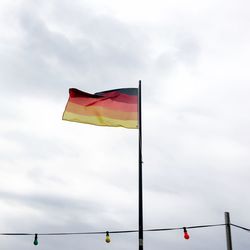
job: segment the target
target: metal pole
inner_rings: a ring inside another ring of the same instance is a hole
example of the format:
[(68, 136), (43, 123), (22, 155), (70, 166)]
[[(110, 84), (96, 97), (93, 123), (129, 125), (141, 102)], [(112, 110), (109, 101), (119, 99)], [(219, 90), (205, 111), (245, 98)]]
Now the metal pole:
[(227, 246), (227, 250), (233, 250), (232, 245), (231, 229), (230, 215), (229, 212), (225, 212), (224, 215), (225, 213), (225, 220), (226, 236)]
[(139, 250), (143, 250), (143, 197), (142, 178), (142, 136), (142, 132), (141, 113), (141, 80), (139, 80), (138, 97), (138, 119), (139, 137), (139, 179), (139, 205), (138, 203), (139, 207), (139, 235), (138, 233), (139, 239)]

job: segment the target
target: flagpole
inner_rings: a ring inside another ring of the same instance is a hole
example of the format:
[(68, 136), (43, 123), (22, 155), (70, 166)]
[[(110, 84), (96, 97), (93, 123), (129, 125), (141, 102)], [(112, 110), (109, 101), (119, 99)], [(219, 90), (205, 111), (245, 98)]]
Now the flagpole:
[(139, 182), (138, 181), (139, 187), (139, 209), (138, 213), (139, 217), (139, 235), (138, 233), (139, 239), (139, 250), (143, 250), (143, 197), (142, 178), (142, 135), (142, 130), (141, 111), (141, 80), (139, 80), (138, 99), (138, 119), (139, 137), (139, 174), (138, 172)]

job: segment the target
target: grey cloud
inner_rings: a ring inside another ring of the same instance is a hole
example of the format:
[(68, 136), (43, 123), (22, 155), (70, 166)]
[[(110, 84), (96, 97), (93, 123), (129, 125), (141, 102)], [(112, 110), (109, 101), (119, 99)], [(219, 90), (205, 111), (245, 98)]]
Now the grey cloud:
[(44, 209), (48, 211), (49, 210), (53, 211), (57, 213), (63, 213), (68, 210), (68, 212), (72, 213), (72, 215), (76, 213), (77, 210), (79, 212), (77, 213), (82, 213), (82, 215), (86, 215), (87, 210), (88, 211), (92, 211), (98, 208), (98, 203), (94, 204), (86, 203), (82, 200), (81, 199), (77, 200), (77, 199), (70, 198), (67, 196), (48, 194), (21, 194), (15, 193), (5, 192), (1, 191), (0, 194), (1, 198), (7, 202), (25, 205), (42, 211)]
[[(1, 67), (2, 74), (1, 81), (4, 85), (5, 91), (17, 91), (20, 93), (34, 93), (38, 95), (44, 93), (52, 95), (54, 94), (58, 95), (61, 89), (66, 89), (73, 84), (77, 86), (84, 84), (86, 90), (94, 85), (98, 86), (98, 83), (115, 82), (118, 84), (125, 79), (128, 82), (134, 82), (134, 75), (138, 74), (139, 70), (145, 67), (145, 54), (146, 50), (145, 46), (141, 46), (138, 34), (136, 30), (117, 21), (106, 16), (96, 17), (89, 11), (79, 20), (78, 29), (79, 34), (78, 38), (69, 39), (66, 34), (54, 30), (40, 17), (35, 14), (37, 10), (29, 9), (20, 13), (19, 17), (22, 34), (22, 41), (18, 44), (14, 43), (12, 47), (2, 52)], [(86, 25), (85, 20), (91, 20)], [(14, 68), (15, 74), (11, 74)]]
[(179, 31), (176, 36), (175, 39), (175, 41), (176, 47), (178, 51), (177, 55), (179, 59), (178, 61), (185, 63), (185, 65), (190, 66), (197, 62), (200, 52), (201, 49), (198, 41), (195, 37), (195, 35), (189, 32), (185, 31), (181, 32)]
[[(53, 159), (53, 157), (58, 157), (61, 155), (65, 154), (65, 147), (60, 143), (62, 143), (56, 136), (52, 137), (45, 137), (41, 135), (35, 135), (30, 132), (19, 131), (19, 132), (15, 130), (16, 131), (11, 131), (7, 132), (2, 135), (2, 138), (12, 142), (18, 145), (22, 148), (22, 153), (23, 157), (31, 158), (35, 158), (38, 160), (42, 160), (40, 159), (46, 160)], [(72, 154), (72, 150), (71, 153), (67, 151), (69, 154)], [(36, 149), (39, 148), (39, 150)]]

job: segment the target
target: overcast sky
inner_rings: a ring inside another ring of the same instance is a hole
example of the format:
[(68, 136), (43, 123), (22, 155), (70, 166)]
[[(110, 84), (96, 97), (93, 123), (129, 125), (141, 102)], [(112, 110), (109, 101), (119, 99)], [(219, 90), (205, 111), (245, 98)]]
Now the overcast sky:
[[(61, 121), (70, 86), (92, 93), (117, 88), (138, 87), (138, 80), (142, 79), (144, 211), (144, 228), (172, 227), (224, 223), (224, 211), (230, 211), (232, 223), (250, 227), (249, 201), (250, 177), (249, 165), (250, 159), (250, 118), (249, 114), (250, 74), (249, 66), (250, 50), (250, 30), (249, 1), (239, 0), (164, 0), (145, 1), (135, 0), (90, 0), (52, 0), (46, 1), (24, 0), (0, 0), (0, 167), (0, 232), (24, 232), (31, 233), (96, 231), (137, 229), (138, 225), (138, 131), (121, 128), (108, 128)], [(226, 250), (225, 227), (189, 230), (191, 240), (185, 241), (181, 231), (145, 233), (145, 250), (158, 249), (185, 250)], [(40, 236), (37, 249), (50, 250), (87, 250), (100, 249), (119, 250), (138, 249), (137, 234), (111, 235), (112, 244), (105, 244), (103, 236)], [(30, 250), (35, 248), (32, 236), (0, 236), (0, 248), (4, 250)], [(234, 250), (245, 250), (250, 248), (250, 238), (247, 232), (232, 228)]]

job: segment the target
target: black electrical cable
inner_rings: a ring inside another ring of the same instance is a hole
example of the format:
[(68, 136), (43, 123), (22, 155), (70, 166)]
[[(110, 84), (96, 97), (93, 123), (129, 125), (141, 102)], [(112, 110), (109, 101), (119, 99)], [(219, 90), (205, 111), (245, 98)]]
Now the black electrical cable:
[[(226, 224), (209, 224), (207, 225), (203, 225), (191, 226), (187, 226), (184, 228), (189, 229), (204, 228), (212, 227), (223, 226)], [(147, 229), (143, 231), (163, 231), (178, 230), (183, 230), (183, 227), (180, 227), (176, 228), (165, 228), (151, 229)]]
[[(91, 235), (102, 234), (106, 234), (107, 231), (91, 231), (93, 232), (65, 232), (45, 233), (0, 233), (0, 235), (11, 236), (18, 236), (33, 235), (37, 234), (38, 235), (49, 235), (54, 236), (73, 235)], [(175, 230), (183, 230), (184, 227), (176, 227), (174, 228), (164, 228), (146, 229), (143, 231), (147, 232), (168, 231)], [(223, 226), (226, 224), (210, 224), (206, 225), (201, 225), (191, 226), (187, 226), (184, 228), (189, 229), (203, 228), (214, 227)], [(115, 231), (108, 231), (110, 234), (114, 234), (133, 233), (138, 232), (138, 230), (117, 230)]]
[(235, 224), (230, 224), (233, 226), (244, 230), (250, 232), (250, 229), (248, 228), (243, 227)]

